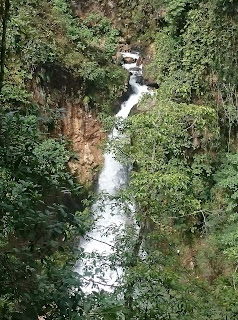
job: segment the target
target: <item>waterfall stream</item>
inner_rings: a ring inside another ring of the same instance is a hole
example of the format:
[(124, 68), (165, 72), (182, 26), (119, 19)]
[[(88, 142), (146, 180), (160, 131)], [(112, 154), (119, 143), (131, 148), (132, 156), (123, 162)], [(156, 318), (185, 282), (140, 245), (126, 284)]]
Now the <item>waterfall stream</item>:
[[(80, 245), (86, 254), (86, 258), (82, 260), (76, 270), (80, 274), (86, 274), (85, 278), (86, 282), (84, 290), (89, 293), (93, 290), (97, 291), (102, 289), (111, 291), (116, 284), (118, 278), (123, 272), (118, 268), (112, 271), (108, 265), (102, 267), (99, 262), (95, 263), (97, 257), (101, 256), (108, 257), (113, 253), (113, 248), (115, 236), (114, 227), (120, 229), (126, 224), (126, 217), (120, 206), (113, 200), (108, 197), (104, 196), (95, 203), (92, 208), (94, 213), (95, 221), (94, 227), (88, 234), (85, 239)], [(126, 184), (128, 180), (128, 167), (116, 160), (113, 152), (108, 152), (104, 154), (104, 165), (99, 176), (97, 192), (99, 194), (103, 193), (112, 196), (116, 195)], [(137, 61), (140, 57), (138, 53), (121, 53), (123, 58), (131, 58), (136, 62), (130, 63), (124, 63), (122, 66), (130, 72), (130, 76), (129, 85), (131, 86), (132, 92), (127, 101), (123, 102), (119, 112), (114, 116), (122, 120), (127, 118), (131, 110), (139, 101), (143, 94), (149, 92), (147, 85), (141, 84), (142, 72), (142, 65), (137, 66)], [(114, 128), (112, 132), (108, 137), (109, 141), (115, 138), (120, 142), (120, 139), (123, 139), (119, 129)], [(89, 270), (94, 276), (87, 276), (85, 270)], [(90, 255), (92, 258), (90, 261)]]

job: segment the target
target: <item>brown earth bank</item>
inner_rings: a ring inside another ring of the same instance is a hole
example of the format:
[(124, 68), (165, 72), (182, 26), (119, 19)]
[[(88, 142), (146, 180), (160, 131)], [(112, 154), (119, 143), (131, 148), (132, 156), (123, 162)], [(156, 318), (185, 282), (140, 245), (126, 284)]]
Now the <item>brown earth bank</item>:
[(72, 173), (77, 176), (81, 183), (93, 181), (95, 179), (98, 167), (103, 163), (103, 157), (102, 150), (100, 147), (106, 136), (102, 129), (102, 126), (95, 112), (86, 111), (80, 102), (67, 102), (65, 106), (66, 114), (61, 123), (61, 130), (63, 134), (67, 136), (72, 143), (72, 147), (76, 154), (76, 159), (70, 161), (69, 166)]
[[(69, 162), (70, 171), (74, 174), (81, 183), (90, 183), (94, 181), (97, 174), (97, 170), (103, 162), (103, 153), (100, 147), (106, 136), (105, 132), (103, 131), (101, 122), (98, 118), (96, 111), (90, 110), (83, 102), (83, 97), (78, 94), (70, 94), (63, 90), (60, 91), (59, 88), (52, 87), (51, 85), (43, 86), (34, 79), (31, 86), (31, 90), (33, 91), (33, 98), (34, 102), (38, 103), (42, 112), (42, 116), (48, 117), (47, 111), (45, 111), (45, 105), (49, 105), (50, 109), (54, 110), (55, 113), (58, 113), (58, 117), (55, 121), (53, 129), (50, 129), (50, 134), (54, 136), (64, 135), (69, 143), (70, 141), (71, 149), (75, 155)], [(69, 81), (68, 86), (73, 88), (74, 83)]]

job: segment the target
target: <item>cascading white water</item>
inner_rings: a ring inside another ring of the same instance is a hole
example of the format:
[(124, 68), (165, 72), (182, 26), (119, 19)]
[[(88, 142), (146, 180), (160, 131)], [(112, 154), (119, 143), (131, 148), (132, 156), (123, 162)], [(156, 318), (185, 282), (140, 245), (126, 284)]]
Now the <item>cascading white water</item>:
[[(81, 245), (87, 255), (93, 254), (97, 255), (108, 256), (113, 252), (114, 238), (113, 231), (108, 231), (114, 227), (121, 228), (125, 225), (126, 219), (125, 215), (115, 201), (107, 197), (104, 197), (93, 205), (93, 210), (95, 218), (95, 222), (93, 230), (87, 235), (87, 239)], [(121, 188), (126, 185), (128, 177), (128, 167), (116, 160), (112, 151), (104, 154), (104, 165), (99, 177), (97, 193), (103, 193), (112, 196), (116, 195)], [(107, 291), (111, 291), (122, 271), (118, 268), (113, 271), (107, 266), (103, 271), (103, 280), (97, 272), (98, 270), (98, 265), (90, 265), (90, 259), (85, 258), (83, 261), (79, 262), (79, 265), (76, 270), (80, 275), (84, 274), (87, 269), (94, 273), (94, 278), (85, 276), (87, 286), (85, 286), (85, 292), (90, 292), (93, 290), (98, 290), (103, 289)], [(149, 92), (148, 87), (137, 82), (138, 79), (142, 77), (142, 65), (138, 66), (136, 62), (135, 63), (126, 63), (122, 66), (131, 73), (129, 83), (133, 92), (128, 99), (128, 100), (122, 103), (120, 111), (116, 115), (117, 118), (123, 119), (127, 118), (131, 110), (139, 101), (143, 94)], [(114, 128), (112, 133), (109, 136), (109, 140), (116, 138), (120, 141), (123, 137), (118, 129)], [(140, 58), (138, 53), (121, 53), (124, 58), (132, 58), (136, 61)], [(95, 288), (95, 283), (97, 287)]]

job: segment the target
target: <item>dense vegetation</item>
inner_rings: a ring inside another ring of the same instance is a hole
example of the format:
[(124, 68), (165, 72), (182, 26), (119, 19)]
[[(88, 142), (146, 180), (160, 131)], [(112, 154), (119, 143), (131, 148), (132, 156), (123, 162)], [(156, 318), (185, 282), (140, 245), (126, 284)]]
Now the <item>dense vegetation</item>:
[(132, 139), (132, 146), (126, 146), (124, 151), (134, 163), (135, 169), (132, 175), (129, 190), (137, 206), (138, 219), (144, 231), (145, 237), (142, 245), (147, 255), (146, 259), (139, 259), (133, 267), (128, 269), (128, 284), (132, 283), (130, 313), (129, 319), (236, 319), (238, 314), (236, 285), (237, 279), (237, 163), (237, 70), (238, 27), (237, 23), (238, 7), (234, 1), (178, 1), (164, 1), (163, 5), (166, 13), (160, 20), (155, 38), (155, 53), (153, 62), (147, 68), (148, 75), (157, 81), (159, 88), (154, 96), (146, 98), (141, 103), (141, 108), (144, 112), (129, 118), (127, 129)]
[[(74, 285), (80, 287), (80, 283), (73, 271), (77, 252), (75, 245), (79, 235), (84, 233), (87, 228), (89, 217), (84, 211), (85, 207), (83, 201), (88, 194), (70, 174), (67, 165), (70, 158), (74, 156), (70, 149), (70, 144), (61, 136), (55, 137), (59, 120), (62, 116), (62, 99), (80, 99), (82, 103), (101, 110), (108, 110), (115, 98), (120, 95), (125, 85), (126, 76), (119, 66), (112, 63), (112, 57), (116, 50), (118, 31), (110, 27), (110, 23), (106, 18), (101, 20), (96, 15), (92, 15), (84, 22), (74, 17), (69, 5), (64, 0), (44, 1), (13, 1), (1, 1), (1, 62), (1, 86), (0, 99), (1, 103), (0, 120), (0, 196), (1, 200), (0, 211), (1, 222), (0, 259), (1, 272), (0, 281), (0, 319), (37, 319), (38, 315), (45, 314), (51, 319), (73, 319), (73, 311), (80, 305), (81, 294), (70, 292)], [(34, 98), (39, 87), (44, 94), (44, 101), (40, 103)]]
[[(237, 319), (238, 253), (237, 214), (238, 198), (238, 162), (237, 143), (238, 131), (237, 60), (238, 38), (238, 6), (235, 0), (217, 0), (111, 1), (117, 17), (111, 21), (99, 9), (78, 19), (67, 0), (9, 0), (0, 0), (1, 24), (0, 109), (0, 225), (0, 320), (34, 319), (43, 314), (49, 319), (138, 319), (200, 319)], [(124, 269), (124, 276), (119, 287), (112, 292), (95, 292), (87, 296), (81, 291), (83, 279), (72, 270), (81, 253), (77, 248), (78, 237), (86, 232), (90, 225), (88, 190), (81, 186), (69, 172), (67, 164), (73, 155), (65, 138), (56, 134), (62, 112), (62, 99), (78, 99), (86, 106), (109, 114), (115, 100), (125, 88), (126, 74), (112, 58), (115, 54), (120, 33), (136, 46), (151, 45), (156, 48), (151, 63), (146, 66), (146, 76), (156, 81), (159, 86), (154, 95), (143, 98), (138, 108), (144, 111), (130, 117), (123, 128), (132, 142), (119, 147), (118, 153), (122, 160), (132, 163), (134, 168), (128, 188), (117, 198), (129, 212), (128, 203), (132, 200), (136, 207), (136, 226), (131, 225), (117, 235), (114, 254), (108, 262), (99, 257), (98, 268), (111, 264), (114, 268), (118, 265)], [(45, 96), (43, 104), (34, 98), (40, 87)], [(106, 1), (98, 0), (93, 3), (104, 6)], [(91, 1), (86, 1), (85, 6), (93, 6)]]

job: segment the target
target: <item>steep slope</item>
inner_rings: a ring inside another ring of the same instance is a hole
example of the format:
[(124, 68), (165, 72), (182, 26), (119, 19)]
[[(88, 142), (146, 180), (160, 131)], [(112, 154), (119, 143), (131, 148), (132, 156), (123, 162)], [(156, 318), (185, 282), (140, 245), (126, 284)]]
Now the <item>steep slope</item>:
[[(41, 315), (49, 319), (140, 320), (151, 319), (196, 320), (237, 319), (237, 277), (238, 238), (237, 234), (238, 182), (237, 51), (238, 45), (237, 0), (152, 0), (110, 0), (82, 1), (50, 0), (11, 0), (8, 13), (9, 0), (0, 2), (1, 33), (0, 124), (0, 228), (0, 320), (32, 320)], [(111, 226), (108, 231), (113, 232), (115, 239), (113, 255), (97, 264), (92, 253), (95, 273), (104, 272), (110, 265), (113, 271), (119, 265), (124, 275), (121, 283), (110, 292), (102, 291), (85, 295), (81, 289), (84, 280), (73, 271), (76, 261), (85, 257), (84, 252), (78, 249), (78, 238), (92, 228), (91, 205), (89, 194), (77, 181), (91, 181), (102, 160), (100, 146), (105, 136), (101, 129), (100, 119), (112, 113), (116, 101), (126, 89), (128, 79), (120, 64), (117, 48), (128, 51), (132, 48), (141, 49), (145, 59), (146, 77), (158, 87), (153, 96), (144, 97), (138, 107), (139, 111), (122, 124), (116, 124), (126, 137), (121, 144), (111, 145), (120, 160), (133, 167), (129, 185), (121, 194), (108, 198), (127, 213), (133, 208), (136, 220), (134, 225), (130, 222), (123, 231)]]
[[(106, 20), (91, 27), (89, 22), (84, 22), (74, 16), (67, 2), (63, 0), (43, 1), (28, 0), (24, 1), (11, 0), (9, 13), (3, 14), (8, 11), (7, 1), (0, 2), (1, 35), (1, 53), (5, 55), (5, 61), (1, 65), (1, 76), (4, 67), (4, 75), (0, 90), (1, 111), (0, 116), (0, 173), (1, 177), (0, 186), (0, 266), (1, 270), (0, 283), (0, 319), (36, 319), (42, 314), (51, 319), (62, 319), (71, 317), (81, 303), (82, 295), (80, 291), (72, 296), (72, 286), (80, 286), (80, 279), (71, 271), (79, 253), (75, 244), (79, 236), (85, 233), (90, 223), (90, 214), (84, 204), (89, 195), (77, 180), (91, 182), (95, 175), (94, 169), (101, 163), (101, 152), (98, 148), (104, 137), (97, 115), (99, 111), (110, 113), (111, 107), (127, 86), (127, 74), (111, 59), (116, 51), (118, 32), (110, 26), (110, 22)], [(68, 171), (70, 166), (74, 176)]]

